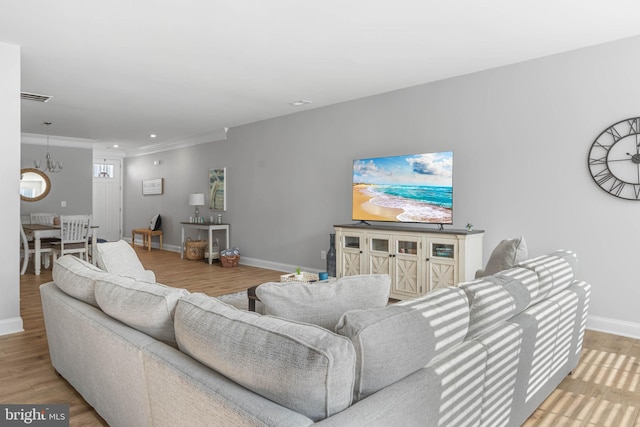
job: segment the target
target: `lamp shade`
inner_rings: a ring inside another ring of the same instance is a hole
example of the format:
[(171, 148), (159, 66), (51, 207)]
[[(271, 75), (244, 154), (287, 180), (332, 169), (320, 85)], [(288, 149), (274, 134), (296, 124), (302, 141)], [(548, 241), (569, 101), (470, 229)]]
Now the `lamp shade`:
[(190, 206), (203, 206), (205, 203), (204, 193), (194, 193), (189, 195), (189, 197), (188, 202)]

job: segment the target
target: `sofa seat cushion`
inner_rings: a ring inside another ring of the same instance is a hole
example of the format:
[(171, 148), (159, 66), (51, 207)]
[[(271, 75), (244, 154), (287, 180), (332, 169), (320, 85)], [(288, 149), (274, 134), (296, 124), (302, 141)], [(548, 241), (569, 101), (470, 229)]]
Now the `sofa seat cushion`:
[(357, 355), (355, 399), (360, 400), (409, 375), (428, 364), (433, 358), (463, 341), (467, 333), (469, 324), (469, 314), (468, 303), (464, 290), (450, 287), (436, 290), (423, 297), (400, 302), (384, 308), (348, 311), (342, 317), (336, 327), (338, 333), (347, 337), (353, 342)]
[(239, 384), (272, 401), (307, 416), (315, 421), (323, 419), (343, 410), (351, 404), (355, 373), (355, 351), (349, 340), (317, 326), (239, 310), (216, 299), (202, 294), (191, 294), (178, 301), (175, 317), (175, 329), (177, 342), (180, 350)]
[(348, 310), (385, 307), (388, 303), (391, 279), (389, 275), (361, 275), (345, 277), (329, 283), (302, 283), (288, 282), (280, 283), (272, 282), (263, 284), (257, 287), (256, 294), (264, 306), (264, 314), (276, 316), (317, 325), (333, 331), (341, 316)]
[(154, 271), (145, 270), (135, 251), (128, 243), (123, 240), (115, 242), (108, 242), (96, 244), (96, 264), (103, 270), (107, 272), (148, 282), (156, 282)]
[(98, 306), (95, 296), (95, 281), (107, 276), (108, 274), (91, 264), (77, 257), (70, 255), (64, 255), (56, 260), (53, 265), (52, 274), (53, 280), (60, 289), (67, 294), (77, 299), (96, 307)]
[(459, 284), (459, 288), (464, 290), (469, 301), (470, 311), (470, 323), (467, 338), (475, 336), (486, 330), (498, 325), (502, 322), (515, 316), (525, 310), (532, 302), (538, 292), (538, 278), (534, 271), (522, 268), (513, 268), (481, 279)]
[(133, 328), (175, 347), (176, 343), (173, 322), (173, 317), (178, 299), (183, 296), (188, 294), (188, 290), (175, 288), (159, 284), (137, 281), (132, 278), (114, 275), (107, 275), (107, 277), (97, 280), (95, 286), (95, 294), (98, 305), (106, 314), (128, 325)]

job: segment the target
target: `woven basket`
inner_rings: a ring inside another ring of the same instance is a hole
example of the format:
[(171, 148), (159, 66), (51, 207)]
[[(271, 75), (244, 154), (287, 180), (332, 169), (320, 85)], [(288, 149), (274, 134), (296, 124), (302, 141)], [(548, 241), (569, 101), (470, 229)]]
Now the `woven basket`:
[(200, 260), (204, 259), (205, 250), (207, 245), (207, 240), (191, 240), (189, 237), (185, 243), (185, 257), (189, 260)]
[(240, 259), (240, 255), (234, 255), (230, 256), (222, 255), (220, 257), (220, 262), (221, 260), (222, 267), (236, 267), (238, 264)]

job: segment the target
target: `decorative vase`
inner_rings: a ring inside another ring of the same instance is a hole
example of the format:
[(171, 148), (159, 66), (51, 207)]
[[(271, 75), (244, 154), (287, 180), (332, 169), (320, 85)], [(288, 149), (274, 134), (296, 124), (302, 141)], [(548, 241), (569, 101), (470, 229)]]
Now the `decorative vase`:
[(335, 238), (335, 234), (330, 234), (330, 247), (327, 253), (326, 259), (327, 263), (327, 267), (326, 269), (328, 273), (329, 277), (336, 277), (336, 261)]

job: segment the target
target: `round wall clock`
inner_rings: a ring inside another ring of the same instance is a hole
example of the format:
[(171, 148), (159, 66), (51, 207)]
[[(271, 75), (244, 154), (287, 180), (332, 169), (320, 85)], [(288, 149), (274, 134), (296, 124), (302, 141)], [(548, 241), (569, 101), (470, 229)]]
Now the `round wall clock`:
[(620, 121), (612, 125), (600, 133), (593, 143), (589, 152), (588, 165), (591, 176), (598, 186), (609, 194), (623, 199), (634, 200), (640, 200), (640, 116)]

